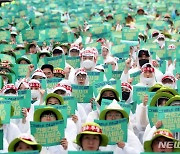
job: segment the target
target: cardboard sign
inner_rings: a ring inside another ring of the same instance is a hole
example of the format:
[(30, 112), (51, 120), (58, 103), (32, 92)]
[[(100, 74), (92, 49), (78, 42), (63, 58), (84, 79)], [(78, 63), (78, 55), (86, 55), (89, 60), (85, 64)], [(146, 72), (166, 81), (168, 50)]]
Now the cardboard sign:
[(127, 126), (128, 120), (125, 118), (117, 120), (94, 120), (94, 122), (98, 123), (102, 128), (102, 130), (103, 134), (107, 135), (109, 140), (108, 146), (109, 145), (114, 145), (121, 141), (127, 142), (127, 129), (128, 131)]
[(91, 86), (83, 86), (72, 84), (72, 96), (73, 96), (77, 99), (78, 103), (89, 103), (90, 100), (93, 96), (93, 87)]
[(158, 120), (158, 109), (159, 108), (155, 107), (148, 106), (148, 118), (150, 123), (151, 129), (154, 125), (155, 127), (155, 125)]
[(59, 121), (43, 122), (32, 122), (31, 120), (30, 125), (31, 129), (31, 133), (35, 138), (37, 142), (43, 146), (49, 146), (60, 145), (60, 141), (63, 137), (64, 139), (64, 131), (65, 127), (64, 124), (64, 120), (57, 120)]

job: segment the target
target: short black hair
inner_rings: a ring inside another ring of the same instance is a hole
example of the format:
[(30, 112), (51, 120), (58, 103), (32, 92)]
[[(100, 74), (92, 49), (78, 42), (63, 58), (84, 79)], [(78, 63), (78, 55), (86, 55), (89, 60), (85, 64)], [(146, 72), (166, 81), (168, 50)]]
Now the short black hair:
[(46, 69), (44, 68), (49, 68), (51, 70), (52, 74), (54, 69), (53, 65), (49, 64), (44, 64), (43, 66), (42, 64), (41, 70)]

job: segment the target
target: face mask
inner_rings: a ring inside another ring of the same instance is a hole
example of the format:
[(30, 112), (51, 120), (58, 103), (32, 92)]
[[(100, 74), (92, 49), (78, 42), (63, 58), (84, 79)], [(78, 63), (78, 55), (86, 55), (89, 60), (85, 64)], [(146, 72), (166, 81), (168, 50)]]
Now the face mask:
[(130, 95), (130, 92), (123, 91), (122, 94), (122, 100), (123, 100), (127, 101)]
[(82, 62), (82, 67), (84, 67), (86, 69), (90, 69), (94, 67), (95, 65), (96, 64), (92, 61), (90, 60), (86, 60)]
[(150, 86), (154, 84), (153, 79), (154, 78), (144, 78), (142, 82), (144, 84), (148, 86)]
[(142, 67), (144, 64), (149, 63), (149, 60), (147, 59), (143, 59), (139, 60), (139, 65)]
[(16, 96), (18, 95), (11, 93), (7, 93), (9, 94), (3, 94), (6, 96)]
[(164, 41), (158, 41), (158, 42), (161, 47), (164, 43)]
[(40, 99), (40, 94), (39, 90), (31, 90), (31, 99), (36, 99), (36, 100)]
[(172, 88), (174, 89), (174, 87), (175, 89), (174, 84), (170, 84), (166, 83), (167, 84), (162, 84), (167, 87)]

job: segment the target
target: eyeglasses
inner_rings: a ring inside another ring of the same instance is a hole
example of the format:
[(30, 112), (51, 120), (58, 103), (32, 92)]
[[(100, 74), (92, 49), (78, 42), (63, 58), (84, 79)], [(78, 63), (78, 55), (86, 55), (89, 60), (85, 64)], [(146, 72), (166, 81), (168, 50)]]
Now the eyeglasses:
[(48, 117), (52, 118), (57, 117), (53, 114), (52, 113), (48, 114), (44, 114), (40, 117), (48, 118)]
[(164, 106), (164, 104), (170, 99), (166, 97), (160, 97), (162, 98), (158, 98), (157, 101), (157, 107), (160, 106)]

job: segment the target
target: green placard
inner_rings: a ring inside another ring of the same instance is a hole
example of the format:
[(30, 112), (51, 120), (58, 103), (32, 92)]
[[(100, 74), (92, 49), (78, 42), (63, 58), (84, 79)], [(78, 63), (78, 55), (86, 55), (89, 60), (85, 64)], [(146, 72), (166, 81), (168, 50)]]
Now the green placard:
[(109, 80), (111, 81), (107, 81), (96, 83), (94, 84), (93, 89), (95, 91), (93, 91), (96, 98), (98, 94), (102, 88), (103, 87), (106, 85), (110, 85), (110, 86), (114, 87), (114, 90), (115, 88), (118, 92), (121, 99), (122, 97), (121, 98), (122, 93), (120, 85), (121, 85), (120, 80)]
[[(111, 53), (112, 51), (112, 54), (120, 53), (129, 52), (129, 45), (125, 44), (120, 44), (118, 45), (112, 46)], [(120, 43), (120, 42), (119, 41), (119, 43)]]
[(134, 85), (140, 82), (140, 77), (141, 71), (137, 71), (137, 72), (130, 74), (130, 78), (134, 78), (133, 79), (132, 85)]
[(3, 129), (0, 129), (0, 150), (3, 150)]
[[(34, 27), (41, 28), (42, 28), (45, 22), (43, 17), (39, 17), (37, 18), (31, 19), (31, 25)], [(39, 26), (40, 26), (41, 27), (39, 27)]]
[(49, 89), (53, 89), (62, 79), (63, 78), (47, 78), (46, 81), (46, 88)]
[(1, 100), (0, 103), (0, 124), (9, 124), (10, 123), (11, 109), (11, 102), (7, 100)]
[(89, 103), (91, 98), (93, 97), (93, 87), (91, 86), (83, 86), (72, 84), (72, 96), (74, 96), (77, 100), (78, 103)]
[(17, 30), (21, 31), (24, 30), (28, 29), (30, 27), (24, 19), (20, 19), (17, 24), (16, 26)]
[(39, 38), (39, 31), (37, 30), (25, 30), (23, 31), (22, 32), (22, 37), (23, 41), (25, 41), (32, 42), (33, 40), (37, 41)]
[(137, 104), (143, 103), (142, 102), (143, 100), (145, 95), (148, 95), (148, 91), (149, 87), (139, 86), (133, 86), (133, 100), (137, 102)]
[(24, 78), (26, 77), (28, 70), (29, 64), (15, 64), (14, 66), (14, 70), (16, 73), (16, 75), (17, 79)]
[(18, 95), (23, 96), (24, 96), (24, 100), (25, 104), (24, 102), (24, 107), (29, 109), (31, 106), (31, 90), (18, 90)]
[(23, 118), (22, 112), (22, 108), (24, 108), (25, 107), (24, 96), (1, 96), (3, 99), (11, 101), (11, 104), (14, 109), (14, 113), (12, 119), (16, 119)]
[(49, 28), (51, 29), (46, 29), (45, 33), (46, 39), (47, 40), (51, 40), (51, 39), (55, 40), (59, 40), (61, 35), (62, 35), (62, 31), (61, 28)]
[(7, 21), (2, 19), (1, 21), (0, 19), (0, 28), (4, 28), (8, 27), (8, 22)]
[(106, 79), (109, 81), (112, 77), (112, 65), (110, 64), (106, 65), (104, 65), (104, 72), (106, 76)]
[(151, 127), (155, 126), (155, 125), (158, 120), (158, 108), (156, 107), (152, 107), (148, 106), (148, 117), (150, 124)]
[(168, 29), (168, 25), (166, 21), (154, 21), (153, 26), (154, 30), (155, 29), (161, 30)]
[(125, 67), (125, 61), (127, 60), (123, 59), (119, 59), (118, 62), (118, 70), (123, 71)]
[(10, 40), (10, 32), (8, 31), (0, 31), (0, 41), (5, 40), (9, 42)]
[(64, 69), (65, 65), (65, 56), (63, 55), (59, 56), (53, 57), (47, 57), (45, 58), (45, 62), (46, 64), (50, 64), (54, 66), (54, 68), (59, 67)]
[(75, 114), (75, 110), (77, 110), (77, 100), (72, 96), (65, 96), (64, 98), (63, 96), (64, 102), (64, 104), (67, 105), (67, 113), (68, 117), (72, 117), (70, 116)]
[(33, 64), (35, 67), (36, 69), (37, 61), (37, 54), (27, 54), (26, 57), (30, 60), (31, 64)]
[(16, 56), (16, 59), (21, 57), (21, 56), (25, 55), (26, 51), (27, 50), (15, 50), (14, 52)]
[(67, 56), (66, 58), (66, 62), (74, 68), (80, 68), (80, 57), (79, 56), (77, 57), (73, 57)]
[(120, 79), (123, 71), (112, 71), (112, 78), (118, 80)]
[(68, 151), (68, 154), (113, 154), (113, 151)]
[(102, 132), (106, 135), (107, 135), (109, 140), (108, 145), (114, 145), (121, 141), (127, 142), (127, 129), (128, 131), (127, 126), (128, 120), (125, 118), (117, 120), (94, 120), (94, 122), (98, 123), (102, 128)]
[(162, 127), (166, 129), (168, 129), (172, 131), (176, 130), (176, 129), (180, 128), (180, 107), (178, 106), (169, 106), (165, 107), (160, 107), (158, 110), (158, 119), (161, 120), (162, 120), (163, 125)]
[(38, 150), (34, 150), (32, 151), (26, 151), (18, 152), (14, 152), (2, 153), (3, 154), (39, 154), (39, 151)]
[(13, 64), (15, 64), (15, 58), (9, 55), (5, 54), (0, 54), (0, 60), (2, 61), (6, 61), (6, 60)]
[(62, 138), (64, 138), (64, 131), (65, 127), (64, 124), (64, 120), (56, 120), (58, 121), (46, 122), (32, 122), (31, 120), (30, 125), (31, 129), (31, 133), (35, 138), (37, 142), (43, 146), (50, 146), (59, 145)]
[(135, 29), (124, 28), (122, 31), (122, 40), (136, 41), (138, 41), (138, 38), (139, 30)]
[(97, 83), (103, 81), (104, 75), (104, 73), (102, 72), (95, 72), (89, 71), (87, 72), (89, 80), (89, 85), (94, 85), (92, 84)]

